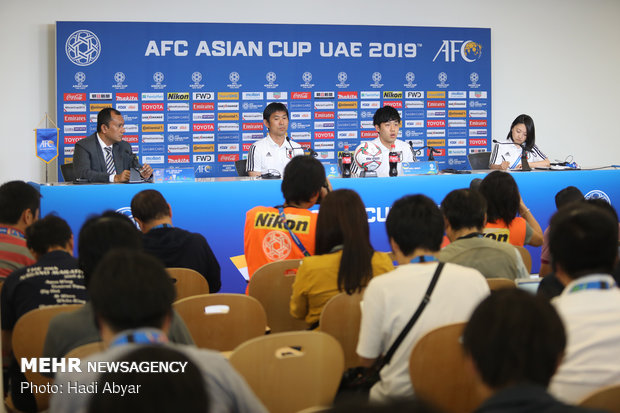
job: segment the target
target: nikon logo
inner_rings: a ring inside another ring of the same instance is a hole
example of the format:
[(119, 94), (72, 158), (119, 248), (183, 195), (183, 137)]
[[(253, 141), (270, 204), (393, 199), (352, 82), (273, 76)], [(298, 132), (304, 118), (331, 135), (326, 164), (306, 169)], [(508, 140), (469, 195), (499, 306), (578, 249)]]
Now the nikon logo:
[(183, 92), (181, 93), (177, 92), (169, 92), (167, 95), (167, 99), (170, 100), (189, 100), (189, 92)]
[(403, 95), (403, 92), (401, 91), (384, 91), (383, 94), (383, 98), (386, 99), (402, 99)]
[[(258, 212), (254, 222), (254, 228), (265, 229), (277, 229), (285, 231), (280, 219), (279, 213), (270, 212)], [(309, 233), (310, 217), (295, 215), (287, 215), (286, 223), (291, 230), (296, 233), (307, 234)]]

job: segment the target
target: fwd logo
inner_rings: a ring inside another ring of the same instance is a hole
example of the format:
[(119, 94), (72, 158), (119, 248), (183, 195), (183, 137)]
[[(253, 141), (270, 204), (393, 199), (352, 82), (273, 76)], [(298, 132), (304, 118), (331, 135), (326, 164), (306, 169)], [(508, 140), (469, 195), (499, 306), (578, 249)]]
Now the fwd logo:
[(193, 162), (196, 163), (201, 163), (214, 162), (214, 155), (193, 154)]

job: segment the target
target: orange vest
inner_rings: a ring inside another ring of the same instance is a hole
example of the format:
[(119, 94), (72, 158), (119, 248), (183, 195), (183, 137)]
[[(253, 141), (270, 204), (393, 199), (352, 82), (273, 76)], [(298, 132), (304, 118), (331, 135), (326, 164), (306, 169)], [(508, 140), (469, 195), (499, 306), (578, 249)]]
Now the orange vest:
[[(302, 259), (304, 255), (292, 239), (288, 231), (280, 223), (279, 210), (275, 208), (258, 206), (248, 211), (246, 215), (244, 234), (244, 250), (250, 278), (256, 270), (266, 263), (288, 259)], [(284, 209), (289, 228), (293, 231), (310, 254), (315, 255), (315, 234), (317, 218), (317, 214), (305, 209), (289, 207)]]
[(483, 231), (485, 237), (488, 238), (494, 239), (501, 242), (507, 242), (515, 246), (524, 246), (526, 233), (526, 222), (524, 218), (520, 217), (516, 217), (508, 227), (501, 219), (493, 223), (489, 221)]

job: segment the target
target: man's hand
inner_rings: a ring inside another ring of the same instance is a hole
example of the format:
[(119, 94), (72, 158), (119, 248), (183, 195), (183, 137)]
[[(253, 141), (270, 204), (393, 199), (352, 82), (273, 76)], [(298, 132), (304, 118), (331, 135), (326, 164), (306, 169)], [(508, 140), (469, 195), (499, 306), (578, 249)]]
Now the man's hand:
[(152, 176), (153, 170), (148, 164), (144, 164), (141, 170), (140, 169), (140, 174), (144, 180), (148, 179)]
[(128, 182), (130, 178), (130, 170), (125, 170), (120, 174), (116, 174), (114, 177), (114, 181), (115, 183)]

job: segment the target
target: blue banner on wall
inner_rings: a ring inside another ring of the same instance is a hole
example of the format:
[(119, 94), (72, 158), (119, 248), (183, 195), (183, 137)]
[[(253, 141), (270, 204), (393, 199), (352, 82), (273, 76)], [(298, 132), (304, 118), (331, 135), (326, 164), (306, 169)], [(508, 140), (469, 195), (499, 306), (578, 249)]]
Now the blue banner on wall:
[[(251, 144), (266, 133), (262, 121), (262, 111), (269, 102), (280, 101), (288, 105), (290, 113), (289, 136), (306, 148), (313, 147), (324, 162), (333, 162), (346, 144), (353, 149), (360, 141), (376, 138), (371, 116), (380, 107), (388, 104), (398, 109), (402, 116), (401, 138), (419, 148), (429, 144), (440, 151), (435, 156), (441, 168), (468, 169), (467, 154), (491, 149), (491, 29), (424, 27), (182, 23), (57, 22), (57, 96), (61, 136), (61, 164), (71, 162), (75, 142), (96, 131), (96, 113), (104, 107), (115, 107), (125, 115), (125, 137), (142, 161), (156, 168), (193, 166), (197, 177), (236, 176), (234, 161), (244, 158)], [(425, 160), (428, 152), (418, 157)]]

